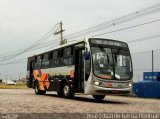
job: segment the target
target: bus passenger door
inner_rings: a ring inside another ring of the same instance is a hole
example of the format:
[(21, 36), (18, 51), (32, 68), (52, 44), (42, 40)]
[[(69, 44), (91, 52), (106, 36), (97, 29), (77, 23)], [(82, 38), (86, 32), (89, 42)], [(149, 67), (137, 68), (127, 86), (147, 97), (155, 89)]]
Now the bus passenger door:
[(32, 88), (31, 87), (33, 86), (32, 82), (33, 84), (33, 73), (34, 65), (34, 61), (30, 61), (29, 64), (30, 62), (29, 66), (30, 64), (29, 70), (30, 74), (29, 72), (29, 76), (28, 87)]
[(84, 65), (83, 54), (84, 50), (83, 49), (79, 49), (75, 51), (75, 90), (76, 92), (80, 92), (83, 93), (84, 91)]

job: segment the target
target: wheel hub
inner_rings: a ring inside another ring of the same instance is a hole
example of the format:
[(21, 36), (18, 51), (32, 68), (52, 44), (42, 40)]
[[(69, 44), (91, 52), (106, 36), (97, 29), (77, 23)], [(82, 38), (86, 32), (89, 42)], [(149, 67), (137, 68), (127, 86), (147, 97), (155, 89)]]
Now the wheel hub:
[(64, 88), (64, 94), (67, 95), (68, 95), (69, 91), (69, 86), (67, 84)]

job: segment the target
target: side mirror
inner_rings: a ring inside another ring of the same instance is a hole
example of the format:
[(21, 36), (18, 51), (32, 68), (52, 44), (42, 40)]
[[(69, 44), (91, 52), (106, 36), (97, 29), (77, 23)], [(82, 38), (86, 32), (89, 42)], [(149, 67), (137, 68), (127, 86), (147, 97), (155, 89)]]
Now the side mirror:
[(89, 60), (90, 58), (90, 53), (88, 52), (84, 52), (83, 56), (84, 58), (84, 60)]

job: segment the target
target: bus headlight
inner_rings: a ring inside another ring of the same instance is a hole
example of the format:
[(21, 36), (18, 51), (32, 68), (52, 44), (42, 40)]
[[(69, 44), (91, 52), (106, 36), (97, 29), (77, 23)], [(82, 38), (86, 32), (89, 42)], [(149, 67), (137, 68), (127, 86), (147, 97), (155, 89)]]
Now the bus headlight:
[(97, 81), (94, 82), (95, 85), (99, 85), (99, 82)]
[(99, 81), (94, 79), (92, 82), (94, 85), (99, 85), (101, 83)]
[(132, 85), (133, 84), (129, 83), (129, 87), (132, 87)]
[(92, 84), (93, 83), (95, 85), (104, 87), (106, 85), (102, 84), (104, 83), (98, 80), (93, 80)]

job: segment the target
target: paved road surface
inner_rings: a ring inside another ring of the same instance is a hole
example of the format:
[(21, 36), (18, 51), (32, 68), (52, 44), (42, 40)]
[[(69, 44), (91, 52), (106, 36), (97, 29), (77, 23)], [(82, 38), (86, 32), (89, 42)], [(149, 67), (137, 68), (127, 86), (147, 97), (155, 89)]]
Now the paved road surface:
[(109, 113), (160, 113), (160, 100), (156, 99), (144, 99), (127, 97), (113, 96), (106, 96), (106, 97), (103, 101), (99, 102), (95, 102), (92, 97), (93, 96), (83, 95), (76, 95), (74, 99), (65, 99), (57, 96), (57, 94), (53, 92), (50, 92), (45, 95), (35, 95), (33, 89), (0, 89), (0, 112), (3, 113), (58, 113)]

